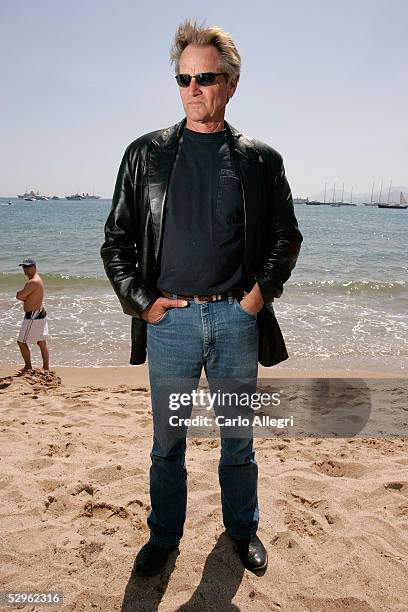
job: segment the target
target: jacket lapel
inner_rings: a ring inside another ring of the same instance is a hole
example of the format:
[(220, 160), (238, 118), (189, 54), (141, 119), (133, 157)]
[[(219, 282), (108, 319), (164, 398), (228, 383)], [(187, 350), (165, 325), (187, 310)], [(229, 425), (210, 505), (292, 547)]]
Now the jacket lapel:
[(181, 130), (186, 120), (169, 128), (163, 132), (153, 141), (148, 157), (148, 166), (147, 170), (149, 191), (150, 206), (153, 229), (155, 238), (155, 256), (157, 261), (163, 229), (163, 216), (165, 200), (170, 177), (175, 160)]
[(259, 222), (260, 204), (260, 187), (262, 184), (263, 163), (261, 155), (253, 143), (234, 127), (225, 122), (227, 129), (233, 142), (234, 154), (235, 160), (238, 166), (242, 187), (245, 216), (245, 241), (244, 262), (247, 270), (251, 271), (249, 255), (255, 251), (252, 242), (259, 233), (255, 230)]

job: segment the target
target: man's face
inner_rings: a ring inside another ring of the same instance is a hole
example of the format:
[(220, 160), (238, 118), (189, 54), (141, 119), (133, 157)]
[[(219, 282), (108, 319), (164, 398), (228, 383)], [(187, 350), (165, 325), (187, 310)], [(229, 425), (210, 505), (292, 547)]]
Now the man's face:
[(22, 266), (24, 274), (29, 277), (31, 277), (35, 274), (36, 268), (36, 267), (32, 265), (30, 266)]
[[(205, 86), (199, 86), (194, 78), (188, 87), (179, 87), (181, 97), (185, 113), (187, 117), (187, 128), (196, 123), (209, 123), (223, 121), (227, 97), (231, 97), (235, 90), (237, 83), (230, 78), (221, 75), (216, 77), (215, 85)], [(220, 57), (217, 49), (213, 46), (198, 47), (190, 44), (184, 50), (181, 55), (179, 65), (179, 73), (194, 75), (201, 72), (222, 72), (220, 65)]]

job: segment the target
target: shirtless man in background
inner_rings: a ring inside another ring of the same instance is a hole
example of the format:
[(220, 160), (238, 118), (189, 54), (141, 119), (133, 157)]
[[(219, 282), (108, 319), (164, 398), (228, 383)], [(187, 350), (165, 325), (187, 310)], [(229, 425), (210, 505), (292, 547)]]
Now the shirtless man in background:
[(46, 341), (48, 334), (47, 314), (45, 310), (42, 306), (44, 295), (44, 285), (42, 280), (37, 272), (36, 261), (31, 258), (27, 258), (18, 266), (22, 266), (24, 274), (29, 278), (23, 289), (16, 293), (16, 299), (23, 301), (25, 316), (22, 322), (21, 327), (17, 341), (25, 364), (18, 374), (22, 374), (32, 369), (30, 349), (28, 345), (36, 342), (40, 348), (42, 357), (44, 370), (49, 370), (49, 353)]

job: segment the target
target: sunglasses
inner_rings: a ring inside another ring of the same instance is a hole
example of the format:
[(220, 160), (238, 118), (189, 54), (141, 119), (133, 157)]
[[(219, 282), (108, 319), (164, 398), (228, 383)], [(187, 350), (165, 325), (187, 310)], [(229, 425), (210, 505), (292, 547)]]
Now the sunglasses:
[(187, 87), (190, 85), (192, 78), (196, 78), (196, 83), (200, 86), (210, 86), (215, 84), (217, 76), (223, 75), (227, 76), (227, 73), (221, 72), (223, 73), (202, 72), (195, 75), (183, 74), (176, 74), (175, 77), (177, 82), (180, 87)]
[(29, 264), (31, 265), (22, 265), (22, 267), (23, 269), (27, 269), (33, 267), (33, 264)]

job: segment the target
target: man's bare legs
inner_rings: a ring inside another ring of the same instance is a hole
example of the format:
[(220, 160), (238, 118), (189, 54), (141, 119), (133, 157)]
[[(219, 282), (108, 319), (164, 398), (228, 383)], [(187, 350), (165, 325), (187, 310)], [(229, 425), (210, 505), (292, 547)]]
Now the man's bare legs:
[(49, 370), (49, 353), (47, 345), (45, 340), (41, 341), (36, 342), (40, 348), (43, 362), (43, 369), (45, 370)]
[(30, 350), (27, 344), (19, 341), (17, 339), (17, 342), (19, 346), (25, 364), (23, 368), (16, 373), (20, 374), (24, 374), (27, 371), (32, 369), (31, 360), (31, 355)]
[[(25, 363), (24, 367), (16, 372), (20, 375), (28, 371), (32, 369), (31, 360), (31, 355), (30, 350), (27, 344), (17, 341), (18, 344)], [(37, 344), (40, 348), (41, 353), (43, 362), (43, 370), (49, 370), (49, 353), (47, 345), (45, 340), (43, 341), (38, 341)]]

